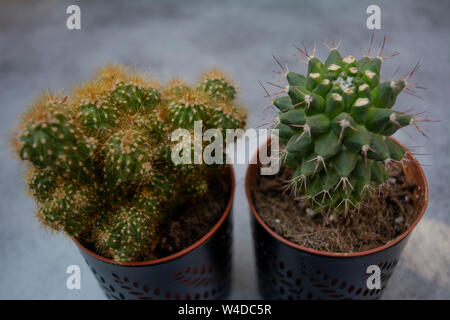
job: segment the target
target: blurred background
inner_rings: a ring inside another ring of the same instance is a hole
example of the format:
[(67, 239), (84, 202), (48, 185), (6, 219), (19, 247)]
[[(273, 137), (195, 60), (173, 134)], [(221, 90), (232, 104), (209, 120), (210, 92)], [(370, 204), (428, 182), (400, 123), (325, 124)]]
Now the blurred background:
[[(273, 81), (277, 67), (272, 58), (273, 53), (293, 71), (305, 72), (305, 65), (294, 56), (294, 45), (303, 42), (311, 49), (314, 42), (344, 39), (341, 47), (343, 55), (352, 54), (360, 58), (362, 49), (367, 50), (372, 31), (366, 28), (367, 6), (375, 3), (381, 7), (381, 30), (375, 30), (376, 48), (385, 35), (388, 39), (384, 52), (399, 51), (400, 55), (384, 63), (382, 79), (387, 80), (399, 66), (399, 75), (409, 72), (419, 60), (422, 67), (412, 80), (428, 88), (420, 93), (423, 99), (402, 94), (397, 105), (400, 110), (426, 111), (425, 117), (442, 122), (421, 125), (429, 137), (424, 137), (413, 129), (399, 132), (396, 137), (415, 150), (427, 176), (430, 189), (429, 205), (425, 216), (413, 233), (383, 298), (388, 299), (450, 299), (450, 142), (448, 93), (450, 88), (450, 42), (449, 1), (333, 1), (260, 1), (174, 1), (170, 0), (150, 1), (51, 1), (3, 0), (0, 8), (0, 299), (101, 299), (105, 298), (74, 244), (64, 236), (43, 232), (34, 217), (34, 201), (26, 195), (20, 163), (16, 160), (7, 144), (9, 132), (35, 94), (45, 88), (61, 90), (90, 76), (94, 69), (108, 62), (135, 64), (140, 71), (151, 71), (152, 75), (163, 80), (175, 75), (194, 81), (204, 69), (216, 65), (231, 75), (240, 89), (240, 100), (249, 110), (249, 127), (257, 127), (275, 114), (270, 111), (262, 113), (268, 102), (257, 80)], [(248, 204), (244, 194), (245, 165), (236, 166), (237, 190), (234, 205), (234, 266), (232, 298), (258, 299), (249, 222)], [(81, 290), (66, 290), (66, 267), (72, 264), (80, 265), (82, 271)], [(81, 7), (81, 30), (67, 30), (66, 25), (66, 9), (72, 3)], [(319, 56), (324, 57), (328, 49), (319, 45)]]

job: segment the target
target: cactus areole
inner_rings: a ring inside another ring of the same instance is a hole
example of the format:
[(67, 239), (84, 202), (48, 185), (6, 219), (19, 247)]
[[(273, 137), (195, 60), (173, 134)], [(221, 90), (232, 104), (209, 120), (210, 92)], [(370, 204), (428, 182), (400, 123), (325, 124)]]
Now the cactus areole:
[(286, 96), (279, 96), (273, 99), (273, 104), (279, 111), (279, 121), (276, 127), (280, 141), (286, 145), (281, 153), (282, 163), (294, 171), (289, 184), (295, 192), (301, 192), (316, 211), (339, 213), (360, 205), (363, 200), (371, 194), (375, 185), (385, 184), (389, 178), (386, 168), (392, 161), (404, 161), (405, 149), (389, 137), (399, 129), (412, 124), (416, 126), (416, 120), (413, 116), (393, 109), (398, 95), (409, 86), (408, 80), (417, 69), (417, 65), (410, 74), (396, 80), (380, 82), (380, 72), (383, 59), (380, 54), (374, 57), (365, 56), (358, 60), (350, 55), (343, 58), (337, 48), (332, 47), (325, 62), (301, 49), (308, 61), (307, 74), (303, 75), (289, 71), (283, 66), (283, 74), (287, 81)]
[(24, 115), (13, 140), (17, 152), (20, 158), (26, 162), (28, 170), (27, 178), (29, 189), (37, 203), (37, 216), (43, 225), (71, 236), (94, 243), (98, 253), (119, 262), (152, 260), (152, 253), (159, 239), (159, 229), (162, 223), (175, 207), (194, 197), (205, 195), (208, 191), (208, 181), (220, 166), (174, 164), (171, 159), (171, 133), (178, 128), (192, 130), (194, 121), (201, 119), (204, 131), (210, 128), (235, 129), (245, 127), (246, 115), (245, 110), (235, 102), (236, 90), (232, 82), (215, 68), (204, 74), (195, 86), (175, 79), (162, 86), (144, 76), (119, 65), (108, 65), (102, 69), (90, 80), (72, 89), (67, 96), (45, 92), (34, 101)]

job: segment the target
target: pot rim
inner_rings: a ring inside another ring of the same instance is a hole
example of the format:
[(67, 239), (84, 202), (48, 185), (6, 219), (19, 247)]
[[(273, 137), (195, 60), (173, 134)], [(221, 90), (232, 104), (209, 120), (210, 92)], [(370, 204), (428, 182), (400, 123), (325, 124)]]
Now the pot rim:
[[(372, 249), (358, 252), (344, 253), (328, 252), (309, 248), (292, 242), (284, 238), (271, 229), (263, 220), (259, 215), (253, 203), (250, 191), (250, 168), (257, 166), (257, 161), (253, 161), (248, 166), (245, 178), (245, 189), (247, 198), (252, 214), (258, 222), (272, 237), (295, 249), (316, 255), (337, 258), (349, 258), (370, 255), (384, 250), (395, 245), (411, 233), (423, 216), (427, 207), (429, 195), (428, 188), (428, 184), (422, 168), (417, 160), (409, 149), (395, 139), (391, 137), (389, 137), (399, 144), (405, 149), (413, 164), (417, 167), (419, 180), (422, 180), (424, 189), (423, 192), (424, 202), (419, 214), (414, 222), (406, 231), (386, 244)], [(260, 148), (259, 146), (252, 159), (257, 160), (258, 152)], [(269, 144), (271, 139), (269, 138), (265, 144)]]
[(187, 247), (177, 252), (167, 256), (160, 258), (151, 260), (136, 262), (118, 262), (112, 259), (104, 257), (88, 249), (84, 246), (74, 237), (72, 237), (73, 242), (82, 250), (91, 256), (95, 258), (104, 262), (116, 265), (123, 266), (143, 266), (154, 265), (163, 263), (171, 261), (181, 257), (189, 253), (199, 247), (205, 243), (216, 233), (219, 228), (224, 222), (229, 215), (231, 210), (234, 197), (235, 187), (235, 174), (232, 165), (227, 165), (226, 167), (229, 174), (231, 178), (231, 185), (230, 196), (226, 207), (223, 213), (220, 218), (212, 228), (205, 235), (195, 242)]

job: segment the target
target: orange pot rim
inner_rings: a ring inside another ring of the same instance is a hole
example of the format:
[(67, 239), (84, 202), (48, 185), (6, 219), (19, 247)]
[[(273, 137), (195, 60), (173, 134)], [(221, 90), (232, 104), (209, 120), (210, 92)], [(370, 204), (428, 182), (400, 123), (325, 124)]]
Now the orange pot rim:
[[(328, 252), (309, 248), (292, 242), (284, 238), (271, 229), (263, 220), (259, 215), (253, 203), (250, 192), (250, 180), (252, 177), (254, 171), (250, 169), (257, 166), (257, 161), (254, 161), (248, 166), (245, 178), (245, 189), (247, 198), (252, 214), (261, 226), (272, 236), (283, 243), (292, 248), (312, 254), (326, 257), (341, 258), (351, 258), (373, 254), (380, 252), (388, 248), (393, 246), (402, 240), (411, 233), (423, 216), (427, 207), (429, 195), (428, 190), (428, 184), (422, 168), (417, 160), (406, 147), (395, 139), (391, 138), (402, 146), (407, 151), (408, 155), (412, 161), (413, 165), (417, 167), (419, 179), (423, 181), (424, 190), (423, 191), (424, 202), (419, 214), (414, 222), (406, 231), (386, 244), (385, 245), (368, 250), (358, 252), (344, 253)], [(259, 146), (252, 159), (257, 159), (259, 148)], [(270, 137), (266, 143), (266, 144), (270, 144)]]
[(229, 215), (231, 211), (235, 190), (235, 176), (233, 168), (231, 165), (227, 165), (227, 169), (230, 175), (231, 179), (231, 185), (230, 196), (226, 207), (223, 213), (220, 218), (214, 226), (204, 236), (194, 243), (187, 247), (179, 251), (168, 256), (156, 259), (138, 262), (118, 262), (112, 259), (104, 257), (88, 249), (84, 246), (74, 237), (72, 237), (73, 242), (82, 250), (93, 257), (104, 262), (116, 265), (127, 267), (133, 267), (153, 265), (164, 263), (174, 260), (183, 256), (191, 252), (204, 244), (217, 232), (220, 227), (224, 222)]

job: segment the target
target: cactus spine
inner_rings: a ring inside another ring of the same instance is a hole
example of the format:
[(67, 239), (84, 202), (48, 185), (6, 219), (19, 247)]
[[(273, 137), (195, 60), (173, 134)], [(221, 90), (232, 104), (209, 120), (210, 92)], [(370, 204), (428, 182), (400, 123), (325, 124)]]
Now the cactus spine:
[(177, 128), (193, 129), (194, 120), (202, 120), (205, 131), (217, 124), (223, 129), (245, 127), (246, 115), (243, 109), (235, 103), (236, 90), (232, 82), (216, 69), (204, 74), (195, 86), (179, 80), (173, 80), (163, 87), (140, 74), (118, 65), (106, 65), (89, 81), (72, 89), (67, 97), (46, 92), (36, 99), (24, 115), (13, 140), (19, 157), (29, 164), (28, 186), (37, 203), (37, 216), (44, 225), (52, 229), (83, 239), (93, 239), (99, 252), (120, 262), (150, 259), (158, 239), (160, 225), (175, 207), (190, 198), (205, 194), (208, 189), (208, 177), (214, 174), (214, 167), (205, 165), (176, 165), (172, 163), (170, 153), (170, 134)]
[(313, 54), (309, 55), (306, 49), (297, 48), (308, 61), (308, 68), (306, 76), (294, 72), (290, 72), (276, 60), (283, 70), (288, 86), (284, 91), (287, 95), (272, 99), (273, 104), (279, 111), (279, 120), (274, 128), (278, 130), (278, 136), (284, 147), (281, 153), (283, 163), (294, 171), (290, 183), (295, 192), (301, 192), (315, 210), (338, 213), (360, 205), (364, 198), (369, 196), (375, 185), (385, 183), (389, 177), (385, 166), (394, 161), (401, 161), (405, 159), (405, 150), (389, 137), (399, 129), (411, 124), (416, 125), (417, 120), (411, 115), (392, 109), (400, 92), (411, 85), (408, 81), (417, 69), (417, 65), (411, 73), (397, 80), (380, 82), (380, 71), (383, 60), (381, 48), (377, 56), (372, 57), (366, 56), (358, 60), (350, 55), (343, 58), (334, 44), (329, 49), (328, 58), (323, 62)]

